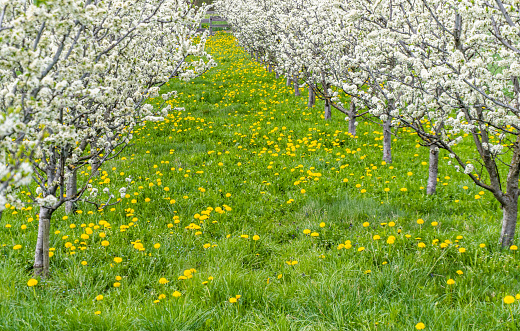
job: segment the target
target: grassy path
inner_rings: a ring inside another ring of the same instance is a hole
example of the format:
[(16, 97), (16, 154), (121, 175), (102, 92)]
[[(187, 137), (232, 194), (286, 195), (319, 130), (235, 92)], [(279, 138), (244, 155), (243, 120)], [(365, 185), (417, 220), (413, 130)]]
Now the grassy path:
[[(499, 210), (489, 193), (482, 193), (448, 165), (447, 156), (441, 163), (438, 195), (426, 197), (427, 150), (419, 145), (415, 136), (404, 130), (394, 142), (394, 164), (381, 163), (382, 129), (373, 123), (360, 123), (356, 138), (348, 135), (345, 121), (337, 115), (331, 122), (322, 120), (320, 102), (313, 110), (306, 109), (306, 97), (295, 98), (285, 84), (248, 59), (229, 34), (218, 34), (207, 44), (220, 66), (190, 83), (172, 81), (167, 88), (179, 91), (178, 98), (168, 101), (175, 107), (185, 107), (160, 123), (150, 123), (135, 132), (134, 144), (119, 159), (106, 166), (95, 184), (116, 190), (130, 174), (134, 180), (121, 204), (101, 212), (84, 205), (78, 215), (57, 217), (52, 224), (52, 278), (27, 288), (37, 223), (34, 208), (11, 209), (0, 222), (0, 330), (226, 330), (412, 330), (420, 321), (429, 330), (513, 330), (509, 308), (502, 303), (503, 296), (519, 293), (519, 261), (515, 251), (501, 252), (497, 247)], [(511, 307), (514, 314), (520, 312), (517, 301)]]

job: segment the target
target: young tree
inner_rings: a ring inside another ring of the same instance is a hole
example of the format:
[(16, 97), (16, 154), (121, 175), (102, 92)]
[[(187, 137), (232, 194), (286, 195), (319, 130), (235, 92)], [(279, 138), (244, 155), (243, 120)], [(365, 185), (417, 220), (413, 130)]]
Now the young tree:
[[(185, 0), (135, 1), (131, 3), (123, 1), (101, 1), (82, 3), (66, 0), (57, 0), (38, 5), (27, 5), (22, 1), (13, 3), (12, 8), (18, 11), (14, 25), (2, 32), (12, 37), (1, 39), (2, 48), (11, 50), (2, 64), (12, 70), (14, 78), (5, 84), (17, 90), (20, 97), (14, 96), (4, 101), (22, 110), (26, 127), (23, 138), (33, 142), (37, 137), (43, 137), (36, 154), (30, 157), (37, 188), (35, 198), (40, 207), (38, 240), (36, 245), (34, 271), (45, 276), (49, 269), (49, 233), (52, 214), (67, 202), (83, 201), (98, 204), (85, 196), (86, 191), (94, 198), (99, 191), (88, 182), (104, 162), (118, 155), (131, 140), (133, 128), (144, 121), (157, 121), (167, 114), (168, 108), (158, 109), (145, 102), (149, 98), (158, 97), (160, 86), (175, 76), (186, 79), (196, 76), (214, 64), (204, 52), (205, 35), (198, 44), (194, 42), (197, 27), (206, 8), (196, 8)], [(90, 177), (75, 190), (75, 172), (89, 164), (92, 168)], [(106, 189), (108, 204), (115, 197)], [(201, 58), (188, 62), (184, 61), (190, 55)], [(64, 194), (68, 183), (70, 195)], [(124, 194), (125, 188), (121, 188), (120, 194)]]
[[(520, 19), (514, 2), (458, 1), (453, 0), (387, 2), (387, 8), (393, 8), (391, 17), (389, 10), (384, 15), (391, 23), (380, 32), (379, 41), (394, 45), (395, 54), (401, 64), (399, 68), (405, 75), (387, 75), (388, 81), (399, 93), (396, 110), (399, 121), (413, 129), (435, 150), (439, 148), (448, 151), (457, 168), (467, 174), (476, 185), (491, 192), (502, 207), (503, 213), (500, 243), (503, 247), (509, 247), (513, 242), (518, 215), (520, 159), (520, 85), (517, 78), (520, 74), (519, 56), (520, 52), (516, 47), (520, 41)], [(472, 148), (471, 152), (467, 151), (468, 143)]]

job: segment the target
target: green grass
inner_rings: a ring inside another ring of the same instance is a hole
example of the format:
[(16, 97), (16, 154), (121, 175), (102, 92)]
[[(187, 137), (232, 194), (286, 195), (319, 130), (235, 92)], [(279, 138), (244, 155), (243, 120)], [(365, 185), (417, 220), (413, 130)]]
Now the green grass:
[[(212, 28), (213, 32), (224, 31), (230, 30), (230, 27), (214, 27)], [(215, 25), (223, 25), (227, 24), (227, 21), (213, 21), (212, 24)], [(209, 29), (210, 26), (209, 23), (203, 23), (202, 25), (201, 23), (201, 28), (205, 29)]]
[[(104, 165), (102, 174), (93, 184), (117, 190), (129, 174), (135, 179), (122, 203), (102, 212), (80, 205), (81, 212), (64, 220), (62, 211), (55, 213), (51, 233), (51, 247), (55, 248), (51, 263), (51, 277), (30, 288), (26, 284), (30, 278), (37, 225), (35, 208), (6, 211), (0, 223), (0, 330), (412, 330), (419, 321), (429, 330), (515, 330), (504, 296), (520, 292), (519, 260), (514, 251), (502, 251), (497, 244), (501, 217), (499, 207), (489, 193), (482, 194), (464, 175), (454, 171), (445, 154), (441, 156), (438, 194), (430, 198), (425, 192), (428, 150), (418, 145), (418, 137), (404, 130), (394, 142), (394, 163), (382, 165), (381, 128), (375, 124), (360, 122), (357, 138), (349, 136), (343, 116), (336, 114), (332, 121), (323, 121), (321, 102), (312, 110), (306, 108), (306, 97), (294, 97), (283, 79), (277, 80), (249, 58), (226, 33), (211, 38), (207, 46), (220, 65), (191, 83), (172, 81), (165, 89), (179, 91), (179, 97), (169, 103), (186, 108), (160, 123), (150, 123), (136, 132), (133, 144), (119, 159)], [(208, 220), (193, 218), (212, 207)], [(190, 279), (177, 279), (190, 269), (195, 269)], [(516, 317), (520, 311), (517, 301), (510, 306)], [(88, 239), (81, 239), (87, 228), (93, 230)], [(101, 247), (101, 240), (109, 240), (109, 247)], [(193, 222), (201, 229), (186, 229)], [(120, 275), (120, 288), (112, 286)], [(144, 251), (137, 250), (135, 243), (142, 243)], [(228, 300), (240, 294), (237, 304)], [(443, 249), (439, 245), (448, 239), (450, 243)], [(390, 236), (396, 237), (393, 244), (386, 243)], [(179, 298), (171, 296), (174, 291), (182, 292)], [(114, 263), (114, 257), (122, 257), (122, 263)], [(447, 285), (447, 279), (455, 279), (455, 285)], [(303, 233), (307, 228), (318, 237)], [(348, 239), (352, 248), (343, 248)], [(163, 276), (169, 283), (158, 283)]]

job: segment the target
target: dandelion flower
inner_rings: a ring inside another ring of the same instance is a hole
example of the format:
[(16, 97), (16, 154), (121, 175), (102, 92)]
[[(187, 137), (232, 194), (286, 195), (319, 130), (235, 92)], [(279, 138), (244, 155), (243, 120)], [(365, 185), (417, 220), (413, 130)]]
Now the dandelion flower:
[(509, 295), (509, 296), (504, 297), (503, 301), (505, 302), (503, 303), (510, 304), (514, 303), (515, 299), (514, 297)]
[(169, 281), (165, 278), (160, 278), (159, 281), (160, 284), (167, 284)]
[(32, 287), (37, 285), (38, 283), (39, 282), (35, 279), (31, 278), (27, 283), (27, 286)]

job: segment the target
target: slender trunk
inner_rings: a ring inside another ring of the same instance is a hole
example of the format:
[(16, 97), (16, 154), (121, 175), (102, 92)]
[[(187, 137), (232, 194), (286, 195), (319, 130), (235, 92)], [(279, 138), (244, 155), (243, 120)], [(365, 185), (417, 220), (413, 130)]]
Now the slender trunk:
[[(92, 173), (95, 177), (96, 176), (99, 174), (98, 169), (100, 168), (101, 164), (99, 158), (97, 156), (93, 158), (93, 159), (91, 167), (92, 167)], [(91, 151), (91, 153), (97, 151), (97, 141), (96, 143), (95, 141), (90, 143)]]
[(330, 120), (332, 115), (331, 110), (331, 106), (330, 101), (329, 99), (325, 99), (324, 114), (325, 121), (326, 120)]
[(34, 274), (36, 276), (40, 276), (44, 277), (48, 275), (49, 271), (49, 245), (50, 223), (53, 211), (53, 210), (45, 207), (41, 205), (39, 215), (39, 221), (37, 242), (35, 251)]
[(502, 205), (503, 213), (502, 227), (500, 239), (500, 243), (503, 248), (509, 248), (513, 243), (516, 228), (518, 213), (518, 196), (516, 193), (516, 197), (512, 199), (508, 199), (509, 201), (505, 204)]
[(299, 84), (299, 80), (297, 76), (294, 76), (293, 83), (294, 81), (294, 90), (295, 96), (300, 96), (301, 94), (300, 95)]
[[(69, 170), (70, 174), (70, 176), (67, 181), (66, 190), (66, 194), (67, 198), (75, 197), (77, 193), (77, 171), (75, 170)], [(74, 212), (76, 208), (76, 203), (71, 201), (67, 201), (65, 207), (65, 213), (70, 214)]]
[(310, 85), (309, 84), (308, 91), (308, 108), (310, 108), (314, 107), (316, 99), (316, 97), (314, 91)]
[[(503, 209), (503, 216), (500, 242), (503, 248), (510, 247), (513, 243), (518, 217), (519, 182), (520, 170), (520, 136), (517, 136), (516, 142), (514, 144), (513, 153), (507, 177), (506, 188), (506, 193), (500, 201)], [(492, 173), (488, 170), (490, 174)]]
[(321, 73), (322, 77), (322, 84), (324, 95), (325, 102), (324, 109), (324, 119), (326, 120), (330, 120), (332, 116), (331, 101), (329, 96), (329, 92), (330, 84), (326, 83), (324, 74), (323, 72)]
[(438, 171), (439, 151), (437, 147), (433, 145), (430, 146), (429, 165), (429, 174), (427, 186), (427, 193), (428, 195), (432, 195), (436, 193), (436, 191)]
[(291, 79), (288, 75), (286, 81), (286, 85), (288, 88), (291, 84)]
[(270, 63), (268, 66), (268, 72), (271, 73), (272, 73), (272, 67)]
[(276, 76), (275, 76), (277, 80), (280, 78), (280, 74), (277, 72), (276, 71)]
[(391, 118), (392, 117), (388, 116), (388, 119), (385, 120), (383, 124), (383, 160), (387, 162), (387, 163), (391, 163), (392, 161), (391, 144)]
[(356, 121), (357, 115), (355, 103), (352, 99), (351, 101), (350, 105), (350, 109), (347, 114), (349, 118), (349, 123), (348, 132), (353, 136), (357, 135), (356, 134)]

